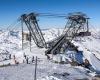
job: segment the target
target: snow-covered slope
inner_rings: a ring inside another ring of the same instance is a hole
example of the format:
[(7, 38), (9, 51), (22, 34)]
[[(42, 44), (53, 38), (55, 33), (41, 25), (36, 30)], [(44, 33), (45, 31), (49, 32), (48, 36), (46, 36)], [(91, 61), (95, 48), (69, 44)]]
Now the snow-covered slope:
[[(82, 50), (83, 51), (83, 54), (85, 58), (88, 59), (92, 66), (93, 66), (94, 69), (98, 71), (100, 71), (100, 67), (99, 67), (100, 66), (100, 43), (99, 43), (100, 42), (100, 31), (99, 30), (98, 31), (97, 30), (95, 31), (94, 30), (91, 30), (91, 36), (87, 36), (87, 37), (82, 37), (80, 41), (73, 41), (74, 44), (79, 47), (80, 50)], [(96, 32), (97, 31), (97, 32)], [(79, 38), (78, 38), (79, 39)]]
[[(73, 40), (72, 42), (77, 46), (78, 46), (79, 50), (82, 51), (83, 51), (84, 58), (89, 60), (89, 61), (93, 67), (96, 71), (100, 71), (100, 29), (95, 30), (93, 29), (89, 30), (91, 31), (91, 36), (81, 37), (79, 37)], [(53, 39), (57, 37), (53, 35), (51, 36), (50, 32), (53, 33), (55, 33), (57, 36), (58, 32), (57, 33), (58, 30), (56, 29), (57, 30), (53, 29), (54, 30), (50, 29), (52, 30), (47, 30), (46, 33), (46, 35), (44, 35), (49, 37), (47, 38), (46, 36), (45, 39), (51, 38), (49, 39)], [(62, 33), (62, 32), (62, 28), (61, 30), (58, 31), (61, 31), (61, 32), (58, 33)]]
[(20, 33), (17, 34), (18, 36), (11, 35), (9, 31), (5, 32), (4, 32), (0, 34), (0, 47), (1, 45), (0, 49), (2, 49), (3, 51), (3, 49), (9, 52), (12, 52), (12, 50), (17, 50), (21, 48), (21, 36), (19, 35)]
[[(6, 56), (4, 55), (14, 54), (18, 53), (21, 49), (21, 36), (19, 31), (17, 34), (17, 36), (10, 34), (10, 31), (5, 31), (1, 33), (0, 36), (0, 61), (6, 59)], [(5, 57), (4, 58), (4, 56), (5, 56)]]
[[(22, 46), (21, 41), (22, 43), (21, 38), (21, 32), (18, 32), (16, 37), (16, 35), (9, 34), (11, 33), (8, 31), (4, 32), (1, 32), (0, 35), (0, 61), (4, 60), (7, 56), (3, 56), (5, 55), (12, 54), (10, 55), (15, 55), (17, 59), (20, 63), (22, 63), (24, 59), (23, 58), (23, 53), (25, 53), (31, 60), (32, 56), (38, 56), (38, 58), (43, 59), (41, 63), (42, 63), (47, 60), (44, 59), (46, 59), (45, 54), (45, 49), (41, 49), (37, 47), (34, 43), (33, 41), (32, 46), (32, 51), (30, 52), (29, 46), (25, 48), (24, 49), (22, 52), (21, 48), (21, 44)], [(85, 37), (77, 38), (76, 39), (72, 41), (77, 47), (78, 45), (79, 50), (82, 51), (83, 51), (84, 58), (89, 60), (90, 63), (95, 70), (95, 71), (99, 72), (100, 70), (100, 45), (99, 47), (100, 43), (99, 44), (100, 40), (100, 30), (96, 31), (95, 30), (91, 30), (92, 34), (93, 35)], [(48, 65), (48, 69), (47, 70), (45, 66), (42, 66), (42, 70), (46, 69), (45, 70), (44, 72), (48, 70), (49, 70), (50, 66), (52, 66), (52, 71), (55, 72), (59, 69), (59, 70), (63, 69), (64, 67), (65, 72), (69, 72), (70, 74), (70, 76), (67, 75), (68, 80), (74, 80), (75, 77), (76, 79), (77, 74), (82, 77), (79, 77), (77, 78), (89, 78), (91, 80), (89, 76), (87, 75), (86, 74), (86, 70), (83, 69), (86, 69), (81, 67), (77, 67), (77, 70), (74, 66), (73, 68), (70, 64), (71, 69), (70, 67), (69, 69), (69, 65), (63, 65), (63, 66), (51, 63), (53, 65)], [(16, 78), (16, 80), (20, 80), (25, 79), (23, 80), (27, 80), (27, 77), (26, 79), (20, 76), (19, 77), (18, 79), (17, 79), (17, 75), (19, 74), (24, 71), (24, 69), (25, 69), (26, 70), (25, 74), (21, 75), (23, 76), (27, 75), (29, 76), (25, 76), (28, 77), (33, 75), (33, 74), (29, 74), (29, 75), (27, 73), (29, 70), (30, 72), (31, 73), (33, 72), (31, 70), (33, 65), (30, 66), (25, 64), (26, 65), (19, 65), (14, 71), (11, 71), (11, 75), (7, 74), (8, 73), (10, 69), (10, 67), (3, 69), (5, 68), (0, 68), (0, 72), (1, 71), (3, 72), (1, 73), (0, 74), (1, 79), (0, 80), (12, 80), (15, 78), (11, 77), (12, 73)], [(50, 40), (54, 39), (60, 35), (61, 35), (61, 34), (63, 30), (61, 29), (53, 29), (55, 28), (43, 31), (44, 37), (46, 41), (50, 41)], [(61, 77), (58, 77), (63, 74), (58, 72), (60, 72), (61, 71), (57, 72), (58, 74), (51, 74), (47, 75), (44, 73), (46, 77), (42, 76), (42, 79), (38, 79), (41, 80), (67, 80)], [(12, 63), (13, 61), (11, 60), (9, 60), (5, 62), (0, 62), (1, 65), (5, 63), (10, 63), (8, 62)], [(20, 69), (17, 74), (16, 71), (17, 70), (18, 70), (17, 68), (23, 68), (23, 66), (24, 66), (24, 68), (23, 71), (22, 69), (20, 73)], [(10, 78), (6, 79), (4, 77), (8, 78), (5, 76), (4, 75), (6, 74)], [(28, 78), (31, 80), (32, 80), (32, 77)], [(48, 62), (45, 62), (45, 64), (48, 64)], [(56, 76), (56, 77), (53, 76), (57, 75)], [(15, 72), (16, 74), (14, 75)], [(41, 68), (40, 66), (39, 68)], [(81, 76), (85, 76), (83, 77)], [(61, 69), (60, 68), (61, 66)], [(34, 70), (33, 71), (34, 73)], [(7, 70), (7, 73), (6, 72)], [(74, 73), (76, 74), (73, 74)]]

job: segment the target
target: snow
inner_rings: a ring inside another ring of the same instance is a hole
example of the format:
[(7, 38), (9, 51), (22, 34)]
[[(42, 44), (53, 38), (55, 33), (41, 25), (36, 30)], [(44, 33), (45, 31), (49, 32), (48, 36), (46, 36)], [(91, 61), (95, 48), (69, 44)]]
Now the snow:
[[(100, 38), (99, 37), (100, 35), (99, 35), (99, 31), (98, 32), (95, 32), (95, 35), (94, 35), (94, 31), (92, 31), (92, 35), (91, 36), (85, 37), (84, 38), (81, 38), (82, 41), (80, 42), (80, 41), (78, 42), (73, 41), (74, 44), (79, 47), (79, 50), (82, 50), (83, 51), (83, 54), (85, 58), (88, 59), (92, 66), (97, 71), (100, 71), (100, 67), (99, 66), (100, 66), (100, 60), (99, 59), (100, 59), (100, 53), (99, 53), (100, 51), (99, 50), (100, 50), (99, 41), (100, 41)], [(96, 34), (98, 34), (97, 36)], [(95, 36), (95, 37), (94, 37)]]
[[(70, 80), (81, 79), (86, 78), (91, 79), (91, 78), (90, 76), (86, 74), (88, 70), (84, 69), (86, 68), (78, 67), (72, 67), (71, 65), (67, 64), (63, 65), (57, 64), (52, 63), (45, 60), (46, 61), (42, 63), (38, 62), (37, 71), (37, 80), (66, 80), (66, 79)], [(0, 80), (29, 80), (27, 79), (32, 80), (34, 79), (34, 63), (29, 63), (31, 64), (22, 64), (14, 66), (12, 66), (4, 67), (0, 68)], [(63, 75), (65, 76), (62, 76)]]
[[(10, 63), (13, 66), (1, 67), (0, 68), (0, 80), (33, 80), (34, 78), (34, 71), (35, 63), (33, 63), (31, 62), (33, 55), (34, 57), (37, 56), (38, 58), (38, 65), (37, 74), (38, 80), (64, 80), (69, 79), (67, 80), (83, 79), (85, 80), (87, 77), (89, 80), (93, 79), (91, 78), (96, 75), (95, 72), (100, 72), (100, 48), (99, 44), (100, 40), (100, 34), (99, 36), (100, 30), (97, 31), (91, 30), (92, 31), (92, 35), (87, 37), (77, 38), (76, 39), (72, 41), (78, 48), (81, 51), (83, 51), (83, 59), (88, 59), (90, 63), (94, 69), (95, 71), (93, 72), (87, 69), (80, 66), (71, 66), (69, 63), (65, 64), (54, 63), (54, 61), (58, 61), (58, 62), (62, 61), (66, 61), (66, 59), (69, 61), (71, 61), (71, 58), (75, 58), (75, 55), (72, 54), (76, 54), (72, 51), (69, 51), (65, 54), (58, 54), (55, 56), (53, 56), (53, 62), (52, 60), (48, 61), (45, 55), (45, 48), (41, 49), (37, 47), (34, 43), (33, 41), (32, 44), (32, 49), (30, 53), (29, 44), (30, 43), (26, 42), (26, 46), (22, 52), (21, 47), (22, 49), (21, 44), (22, 46), (21, 39), (21, 32), (16, 33), (17, 35), (18, 36), (10, 34), (10, 32), (9, 31), (1, 32), (0, 35), (0, 66), (2, 65), (6, 65)], [(54, 29), (45, 30), (43, 31), (44, 37), (46, 41), (49, 41), (54, 39), (61, 35), (61, 34), (63, 30), (62, 29), (58, 29), (52, 28)], [(26, 64), (24, 57), (24, 53), (29, 58), (30, 64)], [(22, 64), (17, 65), (16, 66), (13, 57), (15, 55), (17, 61)], [(9, 54), (11, 54), (11, 59), (9, 60)], [(8, 59), (8, 60), (5, 61), (5, 59)], [(24, 64), (23, 62), (24, 60)], [(66, 76), (63, 76), (64, 75)]]
[(100, 60), (98, 60), (92, 53), (90, 56), (91, 65), (92, 63), (93, 67), (95, 70), (100, 72)]
[(1, 34), (0, 37), (0, 45), (1, 45), (0, 49), (5, 51), (12, 52), (12, 50), (19, 50), (21, 47), (21, 40), (20, 42), (21, 38), (20, 36), (18, 37), (10, 35), (9, 32), (5, 32)]

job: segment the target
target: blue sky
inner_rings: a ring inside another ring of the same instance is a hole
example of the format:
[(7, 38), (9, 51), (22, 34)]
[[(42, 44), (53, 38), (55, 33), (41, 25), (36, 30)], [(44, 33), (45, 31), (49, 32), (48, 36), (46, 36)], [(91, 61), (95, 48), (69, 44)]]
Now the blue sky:
[[(37, 12), (38, 13), (60, 13), (58, 14), (62, 13), (67, 14), (71, 12), (80, 12), (80, 11), (85, 13), (91, 18), (90, 22), (92, 26), (93, 25), (97, 27), (100, 27), (100, 0), (0, 0), (0, 25), (1, 27), (5, 27), (5, 28), (15, 21), (18, 17), (21, 17), (19, 16), (25, 13)], [(54, 19), (50, 18), (46, 18), (40, 17), (38, 18), (39, 20), (39, 24), (41, 28), (59, 27), (64, 27), (65, 23), (66, 20), (62, 18), (52, 18)]]

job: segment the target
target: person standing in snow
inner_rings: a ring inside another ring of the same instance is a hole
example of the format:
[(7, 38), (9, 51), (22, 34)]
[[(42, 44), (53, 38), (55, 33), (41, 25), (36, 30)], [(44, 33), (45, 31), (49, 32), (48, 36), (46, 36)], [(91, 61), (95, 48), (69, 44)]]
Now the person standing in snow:
[(34, 61), (34, 55), (32, 58), (32, 64)]
[(13, 59), (15, 60), (15, 55), (13, 55)]
[(11, 59), (11, 54), (9, 54), (9, 59)]
[(16, 59), (15, 55), (13, 55), (14, 62), (15, 64), (19, 64)]
[(85, 60), (84, 64), (85, 68), (89, 68), (90, 64), (88, 60), (89, 59), (85, 59)]
[(28, 57), (26, 59), (26, 63), (29, 64)]
[(26, 60), (26, 56), (24, 52), (24, 57)]

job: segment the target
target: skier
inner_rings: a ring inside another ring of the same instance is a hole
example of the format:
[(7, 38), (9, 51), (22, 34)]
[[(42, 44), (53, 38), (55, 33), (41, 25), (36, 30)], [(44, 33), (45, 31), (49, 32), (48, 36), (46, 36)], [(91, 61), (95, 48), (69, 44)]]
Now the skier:
[(32, 64), (34, 61), (34, 55), (32, 58)]
[(26, 59), (26, 63), (29, 64), (28, 57)]

